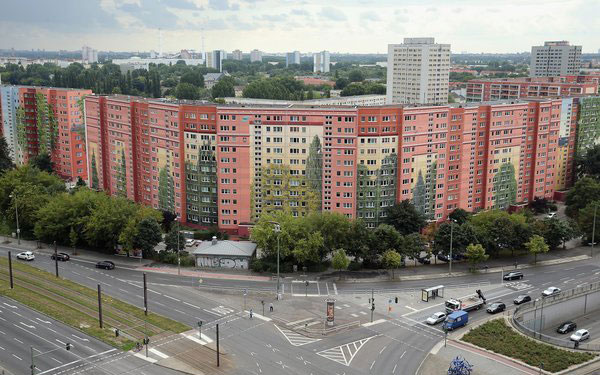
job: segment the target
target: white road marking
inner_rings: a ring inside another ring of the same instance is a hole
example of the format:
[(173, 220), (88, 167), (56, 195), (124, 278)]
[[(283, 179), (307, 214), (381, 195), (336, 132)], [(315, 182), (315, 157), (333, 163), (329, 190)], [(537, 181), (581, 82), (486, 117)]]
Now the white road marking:
[(147, 291), (160, 295), (162, 295), (162, 293), (155, 291), (151, 289), (147, 289)]
[(331, 283), (333, 284), (334, 292), (335, 295), (338, 295), (337, 287), (335, 283)]
[(375, 321), (362, 324), (363, 327), (367, 327), (382, 323), (388, 321), (385, 319), (377, 319), (379, 320), (375, 320)]
[(22, 344), (24, 344), (24, 342), (16, 338), (13, 338), (14, 340)]
[(397, 366), (397, 365), (396, 363), (393, 369), (392, 374), (394, 374), (396, 370)]
[(388, 346), (384, 346), (380, 351), (379, 354), (381, 354), (387, 347)]
[(406, 353), (406, 351), (404, 351), (400, 357), (401, 360)]
[(371, 365), (370, 368), (371, 371), (376, 361), (374, 360)]
[(576, 280), (574, 279), (569, 279), (565, 281), (564, 280), (563, 284), (566, 284), (570, 282)]
[(53, 357), (50, 357), (50, 358), (60, 364), (62, 364), (62, 362)]
[(16, 358), (17, 358), (17, 359), (22, 361), (22, 358), (21, 358), (14, 354), (11, 355)]
[(312, 320), (314, 318), (310, 317), (312, 318), (307, 318), (299, 320), (292, 322), (290, 322), (286, 323), (287, 326), (298, 325), (298, 324)]
[(118, 290), (124, 293), (129, 294), (130, 292), (126, 290), (119, 288)]
[[(363, 339), (359, 340), (335, 347), (318, 352), (316, 354), (346, 366), (350, 366), (350, 364), (355, 356), (362, 347), (371, 339), (377, 335)], [(375, 362), (375, 361), (371, 364), (371, 370)]]
[(16, 309), (19, 307), (12, 305), (11, 305), (7, 303), (2, 303), (5, 305), (9, 307), (9, 308)]
[(0, 346), (0, 350), (6, 350), (4, 348)]
[(169, 356), (165, 354), (154, 348), (150, 348), (149, 351), (158, 356), (164, 359), (169, 358)]
[(22, 322), (19, 322), (20, 324), (26, 327), (31, 329), (35, 329), (37, 327), (30, 325), (28, 325)]
[(181, 302), (179, 299), (169, 296), (165, 294), (163, 296), (172, 300), (179, 302)]
[(200, 307), (184, 301), (183, 304), (185, 304), (192, 307), (197, 309), (201, 309)]
[(310, 338), (287, 329), (281, 328), (275, 325), (275, 327), (288, 341), (291, 345), (296, 346), (300, 346), (320, 341), (320, 339)]
[(358, 315), (354, 313), (349, 314), (354, 317), (358, 317)]
[(43, 371), (37, 375), (40, 375), (71, 365), (81, 361), (82, 359), (84, 360), (88, 360), (91, 358), (97, 357), (105, 354), (113, 352), (117, 350), (113, 348), (108, 350), (107, 351), (92, 355), (86, 358), (79, 359), (75, 361), (67, 363), (57, 367), (47, 370)]
[(419, 310), (407, 305), (405, 305), (405, 307), (415, 312), (418, 311), (419, 311)]
[(84, 338), (77, 336), (74, 334), (70, 335), (73, 336), (73, 337), (82, 341), (89, 342), (89, 339)]
[(43, 323), (48, 324), (53, 324), (49, 321), (46, 321), (36, 317), (36, 321), (37, 320)]
[(145, 355), (139, 353), (135, 353), (134, 356), (144, 360), (151, 363), (154, 363), (158, 362), (157, 360), (150, 357), (146, 357)]

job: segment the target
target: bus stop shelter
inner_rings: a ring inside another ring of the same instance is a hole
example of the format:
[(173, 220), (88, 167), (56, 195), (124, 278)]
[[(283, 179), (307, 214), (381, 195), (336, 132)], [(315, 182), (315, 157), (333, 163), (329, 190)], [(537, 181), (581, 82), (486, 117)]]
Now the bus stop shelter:
[(427, 302), (431, 299), (435, 299), (437, 297), (443, 297), (444, 295), (444, 286), (442, 285), (432, 287), (428, 288), (423, 288), (422, 291), (422, 301)]

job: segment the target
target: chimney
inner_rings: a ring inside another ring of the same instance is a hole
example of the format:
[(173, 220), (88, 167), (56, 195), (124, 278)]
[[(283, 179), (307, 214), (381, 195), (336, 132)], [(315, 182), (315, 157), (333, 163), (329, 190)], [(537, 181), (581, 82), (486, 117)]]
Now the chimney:
[(217, 238), (218, 237), (214, 236), (212, 238), (212, 245), (216, 245), (218, 241), (217, 242)]

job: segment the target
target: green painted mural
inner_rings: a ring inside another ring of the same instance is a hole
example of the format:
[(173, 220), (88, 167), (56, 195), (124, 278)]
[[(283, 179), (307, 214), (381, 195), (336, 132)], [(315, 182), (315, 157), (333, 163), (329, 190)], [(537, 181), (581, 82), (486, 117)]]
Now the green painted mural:
[(579, 107), (577, 124), (576, 147), (576, 153), (580, 154), (584, 153), (586, 149), (592, 147), (596, 144), (600, 143), (600, 97), (585, 97), (579, 99)]
[(393, 205), (396, 199), (396, 186), (398, 167), (398, 158), (397, 154), (391, 154), (381, 159), (381, 167), (377, 169), (369, 169), (363, 164), (359, 164), (357, 170), (357, 217), (363, 219), (368, 227), (375, 227), (381, 223), (386, 208)]
[(433, 161), (423, 168), (418, 170), (417, 175), (417, 180), (413, 188), (413, 203), (416, 209), (428, 219), (434, 219), (435, 209), (436, 188), (437, 170), (437, 162)]
[(97, 165), (95, 152), (92, 152), (91, 159), (91, 183), (90, 185), (91, 189), (96, 189), (96, 190), (100, 189), (99, 182), (99, 178), (97, 169)]
[(197, 162), (187, 160), (185, 164), (186, 182), (187, 221), (196, 224), (208, 226), (217, 225), (218, 214), (217, 173), (217, 164), (215, 152), (213, 150), (210, 142), (205, 142), (198, 147)]
[(493, 207), (496, 209), (506, 209), (510, 205), (516, 203), (517, 189), (516, 170), (512, 163), (507, 162), (502, 164), (499, 169), (498, 173), (494, 176), (493, 181), (494, 203)]
[(121, 159), (118, 167), (117, 180), (117, 195), (124, 197), (127, 197), (127, 172), (126, 163), (125, 152), (124, 148), (121, 148)]
[(174, 189), (174, 180), (169, 170), (168, 165), (166, 165), (160, 169), (159, 176), (159, 185), (158, 189), (159, 197), (159, 209), (164, 211), (175, 212)]

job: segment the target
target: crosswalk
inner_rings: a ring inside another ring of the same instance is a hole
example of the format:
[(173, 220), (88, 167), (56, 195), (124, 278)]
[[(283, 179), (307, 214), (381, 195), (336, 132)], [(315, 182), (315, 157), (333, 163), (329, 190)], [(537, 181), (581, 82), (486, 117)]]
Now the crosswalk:
[(346, 366), (349, 366), (352, 361), (358, 352), (368, 341), (377, 335), (359, 340), (335, 347), (318, 352), (317, 351), (317, 355), (321, 356), (328, 359)]
[(277, 329), (288, 341), (291, 345), (296, 346), (301, 346), (319, 341), (321, 340), (305, 336), (285, 328), (280, 328), (279, 326), (275, 325)]
[(231, 314), (235, 312), (235, 310), (227, 307), (222, 306), (218, 306), (210, 309), (204, 309), (202, 310), (206, 312), (214, 315), (219, 317), (223, 317)]

